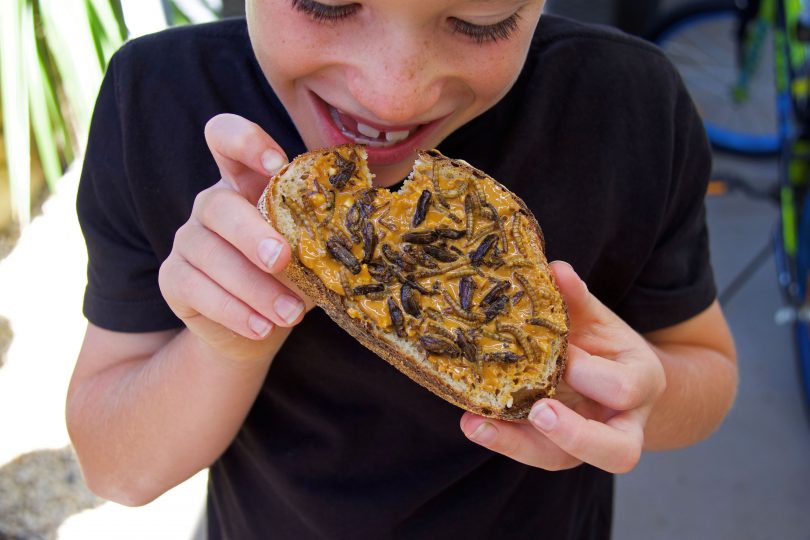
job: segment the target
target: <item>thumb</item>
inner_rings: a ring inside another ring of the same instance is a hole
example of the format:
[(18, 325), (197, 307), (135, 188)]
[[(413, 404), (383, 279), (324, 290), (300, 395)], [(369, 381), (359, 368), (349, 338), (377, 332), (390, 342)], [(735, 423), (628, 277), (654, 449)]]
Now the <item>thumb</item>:
[(554, 261), (549, 265), (567, 306), (572, 328), (583, 328), (588, 324), (617, 322), (621, 320), (588, 290), (587, 286), (569, 263), (562, 261)]
[(206, 141), (219, 169), (223, 180), (252, 203), (256, 204), (270, 177), (278, 172), (288, 161), (285, 153), (272, 137), (256, 124), (242, 117), (232, 114), (221, 114), (214, 117), (206, 124), (205, 131)]

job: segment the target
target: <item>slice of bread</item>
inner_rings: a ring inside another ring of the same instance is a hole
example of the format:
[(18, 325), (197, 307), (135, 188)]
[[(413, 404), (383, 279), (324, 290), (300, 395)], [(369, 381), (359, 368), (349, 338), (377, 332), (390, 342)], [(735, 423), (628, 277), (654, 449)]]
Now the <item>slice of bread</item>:
[(410, 378), (451, 403), (480, 415), (511, 420), (525, 418), (536, 399), (553, 396), (565, 366), (569, 322), (567, 311), (546, 261), (541, 228), (522, 200), (490, 177), (463, 161), (450, 159), (435, 150), (420, 152), (411, 174), (398, 193), (373, 187), (363, 146), (347, 145), (300, 155), (271, 179), (258, 204), (263, 216), (289, 241), (294, 256), (285, 273), (347, 332)]

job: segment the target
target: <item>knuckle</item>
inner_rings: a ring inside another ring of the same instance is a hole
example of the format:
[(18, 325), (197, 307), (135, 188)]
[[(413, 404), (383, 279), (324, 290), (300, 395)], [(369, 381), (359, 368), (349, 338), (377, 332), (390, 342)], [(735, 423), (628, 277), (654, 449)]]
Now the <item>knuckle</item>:
[(210, 188), (200, 192), (195, 196), (192, 208), (192, 213), (197, 215), (203, 212), (207, 205), (211, 197), (212, 188)]
[(542, 467), (545, 469), (552, 472), (557, 472), (571, 469), (583, 463), (579, 460), (567, 454), (560, 453), (560, 455), (552, 459)]
[(217, 311), (221, 316), (220, 322), (228, 328), (243, 334), (247, 334), (247, 320), (249, 316), (246, 312), (244, 305), (240, 301), (230, 294), (225, 294), (219, 304)]
[(635, 444), (634, 447), (625, 452), (621, 453), (610, 472), (617, 474), (625, 474), (631, 472), (636, 467), (640, 460), (641, 456), (641, 447)]
[(639, 382), (637, 377), (626, 374), (617, 384), (617, 388), (614, 397), (614, 405), (620, 410), (629, 410), (635, 408), (640, 404), (642, 396), (642, 386)]
[(235, 149), (242, 149), (249, 148), (256, 140), (261, 138), (262, 130), (255, 124), (251, 122), (245, 122), (233, 135), (231, 141)]

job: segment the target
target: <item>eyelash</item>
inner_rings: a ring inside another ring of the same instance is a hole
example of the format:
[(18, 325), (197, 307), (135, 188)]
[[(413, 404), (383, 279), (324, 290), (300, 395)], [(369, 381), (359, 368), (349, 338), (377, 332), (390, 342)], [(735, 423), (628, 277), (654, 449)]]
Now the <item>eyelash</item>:
[(319, 3), (313, 0), (292, 0), (292, 4), (295, 9), (309, 16), (316, 22), (335, 22), (353, 15), (361, 7), (357, 4), (351, 4), (336, 6), (331, 6)]
[(450, 19), (454, 32), (460, 33), (470, 38), (477, 44), (481, 44), (509, 39), (518, 28), (518, 24), (521, 16), (517, 12), (506, 19), (497, 23), (489, 25), (475, 25), (459, 19), (453, 18)]
[[(449, 19), (453, 31), (462, 34), (471, 39), (477, 44), (481, 44), (509, 39), (518, 28), (518, 24), (520, 20), (520, 14), (516, 12), (505, 20), (489, 25), (477, 25), (455, 18)], [(309, 16), (316, 22), (337, 22), (354, 14), (361, 8), (359, 4), (349, 4), (337, 6), (326, 5), (312, 0), (292, 0), (292, 4), (295, 9)]]

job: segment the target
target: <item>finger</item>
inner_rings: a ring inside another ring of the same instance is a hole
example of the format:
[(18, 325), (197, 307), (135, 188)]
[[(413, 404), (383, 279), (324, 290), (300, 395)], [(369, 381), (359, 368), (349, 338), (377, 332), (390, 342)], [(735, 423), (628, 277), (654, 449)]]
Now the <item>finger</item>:
[(468, 412), (463, 415), (461, 421), (461, 428), (464, 434), (472, 441), (493, 451), (525, 464), (551, 471), (556, 471), (573, 468), (582, 462), (568, 454), (526, 422), (508, 422), (482, 417)]
[(267, 183), (269, 176), (275, 175), (288, 160), (281, 147), (258, 125), (234, 114), (220, 114), (209, 120), (205, 127), (205, 135), (206, 141), (223, 177), (230, 185), (255, 205)]
[(270, 273), (280, 273), (290, 261), (290, 248), (284, 237), (272, 228), (252, 204), (230, 189), (221, 189), (221, 184), (200, 193), (195, 200), (192, 215), (201, 225), (217, 234), (237, 249), (255, 265)]
[(615, 361), (591, 354), (569, 342), (567, 363), (564, 378), (571, 388), (580, 394), (614, 410), (621, 411), (633, 409), (641, 405), (647, 400), (648, 396), (644, 389), (653, 387), (652, 383), (646, 383), (649, 378), (641, 363), (635, 360), (632, 353), (623, 356)]
[(633, 469), (640, 459), (643, 442), (643, 422), (638, 409), (620, 414), (604, 423), (584, 418), (556, 400), (544, 399), (534, 405), (529, 416), (530, 423), (541, 433), (565, 452), (582, 461), (612, 473), (625, 473)]
[(273, 323), (222, 288), (207, 276), (179, 257), (171, 257), (161, 266), (159, 277), (161, 292), (176, 315), (188, 325), (193, 325), (193, 319), (200, 315), (250, 340), (260, 340), (266, 338), (273, 329)]
[(577, 274), (571, 265), (563, 261), (554, 261), (549, 265), (566, 304), (572, 328), (581, 327), (595, 323), (615, 324), (621, 322), (621, 319), (599, 301), (588, 289), (586, 284)]
[(291, 291), (271, 276), (258, 268), (239, 251), (216, 234), (200, 225), (180, 228), (176, 244), (178, 254), (187, 260), (193, 267), (197, 268), (226, 291), (257, 312), (279, 326), (286, 327), (292, 326), (299, 321), (304, 311), (304, 303)]

